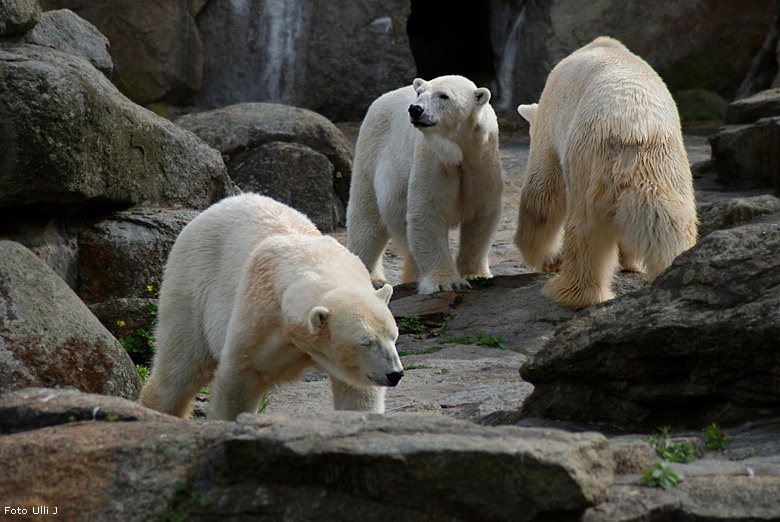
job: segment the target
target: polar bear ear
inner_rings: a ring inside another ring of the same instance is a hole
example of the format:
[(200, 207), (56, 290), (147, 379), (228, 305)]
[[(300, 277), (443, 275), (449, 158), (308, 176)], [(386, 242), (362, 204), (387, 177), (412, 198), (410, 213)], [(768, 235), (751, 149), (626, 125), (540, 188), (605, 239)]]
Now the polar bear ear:
[(413, 82), (413, 88), (418, 94), (427, 87), (427, 82), (424, 80), (420, 78), (416, 78)]
[(376, 290), (377, 295), (384, 300), (385, 304), (389, 304), (391, 297), (393, 293), (393, 289), (391, 285), (385, 283), (382, 288)]
[(328, 309), (320, 306), (317, 306), (312, 309), (309, 316), (309, 327), (310, 333), (315, 334), (327, 326), (327, 321), (330, 313)]
[(535, 120), (538, 107), (538, 102), (533, 104), (523, 105), (519, 105), (517, 108), (518, 113), (532, 125), (533, 125)]
[(486, 88), (478, 88), (475, 92), (475, 97), (477, 105), (483, 105), (488, 103), (491, 97), (491, 92)]

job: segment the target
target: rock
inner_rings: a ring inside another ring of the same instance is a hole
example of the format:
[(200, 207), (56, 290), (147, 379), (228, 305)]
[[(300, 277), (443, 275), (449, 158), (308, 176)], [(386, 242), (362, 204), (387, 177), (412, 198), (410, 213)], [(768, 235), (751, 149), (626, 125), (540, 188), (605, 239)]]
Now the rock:
[(702, 122), (714, 122), (719, 123), (723, 121), (728, 106), (728, 102), (715, 92), (709, 91), (702, 89), (688, 89), (675, 92), (674, 97), (679, 113), (684, 128), (694, 124)]
[(199, 2), (155, 0), (138, 0), (131, 2), (117, 2), (110, 0), (40, 0), (44, 10), (68, 8), (97, 27), (111, 42), (111, 55), (115, 66), (114, 81), (123, 93), (137, 103), (146, 104), (163, 99), (177, 103), (186, 103), (202, 86), (204, 50), (202, 38), (194, 20), (200, 10)]
[[(185, 116), (177, 120), (177, 124), (194, 133), (225, 156), (231, 177), (251, 181), (245, 188), (264, 187), (272, 197), (289, 194), (290, 200), (279, 199), (293, 206), (297, 203), (305, 208), (297, 208), (313, 217), (322, 216), (323, 223), (328, 223), (335, 215), (342, 224), (348, 199), (352, 165), (353, 148), (341, 131), (326, 118), (309, 110), (275, 104), (253, 103), (241, 104)], [(304, 162), (311, 175), (307, 178), (306, 185), (301, 186), (301, 174), (287, 170), (300, 168), (303, 157), (309, 158)], [(331, 165), (332, 180), (329, 186), (324, 178), (326, 166), (319, 156), (324, 156)], [(317, 192), (320, 205), (301, 204)], [(286, 178), (285, 186), (271, 187)], [(265, 172), (270, 168), (280, 168), (285, 170), (274, 172)], [(319, 189), (313, 189), (320, 178)], [(282, 144), (298, 144), (296, 148)], [(330, 196), (335, 192), (333, 204)]]
[(36, 204), (103, 206), (160, 205), (201, 209), (238, 189), (228, 178), (221, 156), (191, 134), (130, 102), (101, 74), (85, 61), (57, 51), (30, 45), (0, 50), (0, 139), (4, 152), (0, 160), (0, 207)]
[(140, 209), (113, 213), (80, 232), (78, 240), (79, 251), (77, 293), (89, 305), (109, 301), (119, 296), (142, 298), (152, 297), (146, 287), (150, 285), (158, 289), (169, 251), (182, 228), (199, 213), (187, 210)]
[(761, 195), (761, 196), (729, 198), (702, 205), (699, 209), (699, 236), (702, 237), (715, 230), (725, 229), (744, 224), (759, 216), (776, 213), (780, 213), (780, 199), (770, 195)]
[(0, 7), (0, 37), (18, 35), (22, 34), (30, 30), (37, 24), (41, 14), (41, 9), (36, 0), (4, 0)]
[(759, 119), (754, 125), (729, 125), (720, 128), (717, 134), (709, 138), (712, 149), (712, 166), (716, 173), (718, 181), (728, 184), (732, 188), (742, 189), (763, 188), (780, 189), (780, 158), (776, 152), (780, 147), (780, 116)]
[(313, 3), (304, 1), (266, 0), (254, 2), (237, 2), (218, 0), (211, 2), (197, 19), (204, 43), (205, 54), (203, 87), (194, 100), (195, 105), (206, 108), (216, 108), (243, 102), (265, 101), (305, 107), (336, 121), (362, 119), (368, 106), (376, 97), (394, 88), (411, 83), (415, 75), (415, 67), (406, 32), (406, 25), (410, 10), (410, 0), (342, 2)]
[(775, 88), (762, 91), (743, 99), (737, 100), (728, 105), (726, 112), (725, 124), (748, 124), (757, 122), (760, 118), (780, 116), (780, 88)]
[(47, 47), (87, 59), (92, 65), (110, 79), (113, 71), (113, 64), (109, 51), (109, 41), (91, 24), (78, 16), (70, 10), (61, 10), (43, 13), (38, 24), (26, 39), (27, 43)]
[(308, 216), (321, 231), (329, 232), (345, 221), (345, 210), (343, 204), (333, 191), (334, 177), (334, 169), (327, 157), (307, 147), (294, 143), (270, 142), (230, 157), (228, 168), (231, 177), (243, 190), (257, 192), (289, 205)]
[(0, 373), (0, 393), (31, 386), (72, 387), (88, 392), (135, 397), (140, 390), (141, 384), (137, 371), (123, 348), (99, 322), (66, 284), (39, 259), (22, 245), (9, 241), (0, 241)]
[(337, 520), (373, 522), (390, 518), (413, 521), (435, 517), (451, 520), (533, 520), (545, 517), (573, 517), (588, 507), (602, 502), (613, 479), (613, 463), (605, 437), (592, 433), (572, 434), (550, 429), (487, 428), (448, 419), (413, 415), (377, 416), (346, 412), (297, 418), (243, 415), (237, 423), (186, 421), (144, 411), (137, 405), (104, 397), (47, 390), (24, 390), (0, 399), (5, 436), (0, 437), (0, 454), (13, 472), (0, 475), (0, 488), (8, 505), (57, 507), (62, 520), (149, 520), (188, 512), (188, 520), (263, 518), (271, 520)]
[(774, 16), (766, 35), (763, 45), (751, 62), (750, 70), (737, 91), (735, 99), (739, 100), (763, 90), (780, 85), (780, 75), (778, 75), (778, 66), (780, 62), (780, 55), (777, 51), (780, 38), (780, 0), (773, 0), (774, 10)]
[[(536, 3), (519, 3), (508, 0), (495, 0), (492, 4), (493, 11), (491, 33), (497, 59), (498, 108), (506, 108), (521, 103), (530, 103), (538, 100), (548, 73), (562, 58), (601, 35), (609, 35), (623, 42), (631, 51), (645, 59), (663, 78), (672, 93), (683, 89), (704, 88), (730, 100), (749, 70), (751, 60), (761, 47), (771, 20), (772, 0), (729, 0), (716, 3), (702, 3), (696, 0), (678, 0), (660, 5), (606, 1), (596, 4), (565, 0)], [(641, 24), (642, 31), (635, 31), (636, 24)]]
[(549, 417), (563, 420), (605, 424), (633, 430), (668, 425), (703, 426), (713, 422), (731, 424), (780, 413), (780, 352), (776, 351), (780, 327), (780, 224), (756, 224), (708, 234), (692, 249), (682, 254), (651, 286), (591, 308), (559, 329), (553, 339), (521, 368), (521, 376), (536, 386), (521, 412), (528, 417)]

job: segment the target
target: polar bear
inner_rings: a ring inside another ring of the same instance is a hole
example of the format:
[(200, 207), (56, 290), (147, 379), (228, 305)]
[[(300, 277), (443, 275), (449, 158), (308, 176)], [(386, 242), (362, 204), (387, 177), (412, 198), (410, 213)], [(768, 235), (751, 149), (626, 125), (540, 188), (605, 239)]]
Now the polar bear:
[[(376, 285), (385, 283), (382, 255), (389, 238), (406, 254), (403, 282), (419, 280), (418, 292), (423, 294), (470, 287), (466, 279), (491, 276), (487, 256), (500, 218), (503, 185), (498, 147), (498, 128), (496, 116), (490, 104), (490, 91), (461, 76), (443, 76), (430, 81), (415, 79), (412, 85), (386, 93), (371, 105), (361, 126), (357, 142), (347, 214), (347, 247), (366, 264)], [(456, 263), (449, 252), (448, 230), (460, 225), (460, 244)]]
[(376, 291), (362, 262), (334, 239), (320, 234), (309, 218), (287, 206), (261, 195), (247, 193), (222, 200), (199, 215), (181, 231), (168, 257), (160, 292), (155, 354), (150, 379), (141, 392), (142, 405), (181, 417), (188, 415), (191, 401), (200, 388), (213, 380), (208, 418), (231, 420), (243, 412), (255, 412), (264, 393), (277, 383), (296, 379), (306, 367), (317, 366), (331, 375), (335, 409), (384, 412), (384, 387), (397, 385), (404, 372), (394, 344), (399, 333), (388, 305), (393, 289), (388, 284)]
[(682, 137), (676, 105), (662, 80), (648, 64), (615, 39), (600, 37), (561, 61), (550, 73), (538, 104), (518, 106), (518, 111), (530, 124), (531, 139), (527, 173), (521, 195), (515, 242), (528, 265), (541, 272), (561, 261), (560, 275), (546, 284), (544, 291), (558, 303), (574, 308), (581, 308), (612, 298), (611, 281), (618, 262), (618, 250), (624, 268), (645, 267), (648, 280), (652, 280), (669, 265), (678, 254), (694, 245), (697, 238), (697, 220), (692, 178)]

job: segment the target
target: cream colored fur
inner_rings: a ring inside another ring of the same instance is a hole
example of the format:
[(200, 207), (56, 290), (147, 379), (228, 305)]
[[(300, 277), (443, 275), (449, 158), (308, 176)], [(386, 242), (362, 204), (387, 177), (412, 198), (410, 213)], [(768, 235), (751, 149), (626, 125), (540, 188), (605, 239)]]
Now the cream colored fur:
[(550, 74), (538, 104), (518, 106), (518, 111), (531, 125), (531, 142), (527, 173), (521, 197), (516, 242), (529, 266), (540, 271), (547, 270), (561, 258), (561, 274), (546, 285), (545, 292), (558, 303), (575, 308), (582, 308), (613, 297), (611, 282), (618, 263), (618, 243), (624, 268), (635, 268), (643, 264), (651, 281), (670, 264), (677, 255), (694, 245), (697, 235), (697, 221), (692, 178), (683, 142), (676, 105), (664, 83), (648, 64), (611, 38), (601, 37), (561, 61)]
[(396, 384), (388, 380), (388, 374), (403, 372), (395, 346), (398, 330), (387, 306), (393, 289), (388, 285), (375, 291), (365, 265), (331, 237), (322, 236), (311, 222), (300, 213), (269, 198), (253, 194), (244, 194), (226, 199), (203, 212), (182, 230), (168, 258), (160, 294), (155, 356), (150, 379), (142, 391), (141, 403), (172, 415), (187, 416), (193, 396), (213, 379), (209, 418), (233, 420), (241, 412), (255, 412), (264, 393), (278, 383), (298, 378), (305, 367), (316, 366), (331, 374), (335, 408), (384, 412), (384, 386)]
[[(347, 247), (365, 263), (375, 284), (386, 283), (381, 257), (389, 238), (407, 255), (403, 281), (419, 280), (419, 293), (427, 293), (468, 287), (467, 278), (490, 277), (488, 253), (500, 216), (503, 186), (498, 148), (498, 128), (495, 113), (489, 104), (490, 92), (459, 76), (444, 76), (427, 82), (417, 78), (412, 85), (384, 94), (372, 104), (362, 124), (357, 143), (347, 218)], [(456, 262), (451, 256), (448, 240), (449, 230), (460, 225), (460, 245)], [(421, 107), (427, 127), (413, 127), (408, 110), (412, 104)]]

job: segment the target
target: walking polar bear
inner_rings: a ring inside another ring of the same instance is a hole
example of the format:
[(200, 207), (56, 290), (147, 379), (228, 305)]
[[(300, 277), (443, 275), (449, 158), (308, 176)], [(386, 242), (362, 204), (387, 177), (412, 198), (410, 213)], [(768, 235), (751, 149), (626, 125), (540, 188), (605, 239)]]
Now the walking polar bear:
[(161, 286), (156, 334), (156, 350), (150, 379), (143, 389), (140, 403), (157, 410), (185, 418), (195, 393), (213, 379), (208, 418), (231, 420), (243, 412), (256, 412), (264, 393), (277, 383), (296, 379), (306, 367), (317, 366), (331, 374), (335, 408), (384, 412), (384, 387), (397, 385), (404, 372), (395, 345), (399, 330), (387, 306), (393, 290), (388, 284), (375, 291), (365, 266), (334, 239), (320, 234), (310, 220), (298, 212), (267, 197), (247, 193), (225, 199), (200, 214), (182, 230), (171, 251)]
[[(430, 81), (415, 79), (412, 85), (384, 94), (371, 105), (361, 126), (357, 142), (347, 217), (347, 247), (366, 264), (376, 285), (386, 282), (381, 257), (389, 238), (406, 255), (403, 282), (419, 280), (419, 293), (427, 294), (439, 291), (468, 288), (467, 278), (491, 277), (488, 261), (488, 253), (499, 221), (503, 188), (498, 147), (498, 128), (496, 116), (489, 103), (490, 91), (461, 76), (443, 76)], [(456, 263), (449, 252), (448, 231), (460, 224), (460, 244)]]
[(545, 286), (545, 292), (560, 304), (575, 308), (582, 308), (612, 298), (611, 281), (618, 262), (618, 243), (624, 268), (645, 267), (648, 279), (652, 280), (669, 265), (678, 254), (694, 245), (697, 237), (697, 221), (692, 178), (683, 142), (676, 105), (664, 83), (648, 64), (614, 39), (601, 37), (562, 60), (550, 73), (538, 104), (518, 106), (518, 111), (530, 124), (531, 140), (527, 176), (522, 190), (515, 241), (528, 265), (539, 271), (548, 270), (560, 260), (560, 274)]

